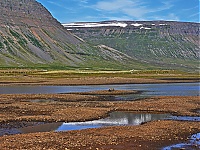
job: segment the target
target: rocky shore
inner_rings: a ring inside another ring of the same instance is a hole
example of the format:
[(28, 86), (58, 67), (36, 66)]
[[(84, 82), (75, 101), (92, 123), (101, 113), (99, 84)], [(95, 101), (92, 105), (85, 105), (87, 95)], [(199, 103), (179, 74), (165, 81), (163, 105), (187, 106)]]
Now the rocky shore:
[[(173, 96), (153, 97), (135, 101), (127, 101), (123, 102), (117, 101), (102, 101), (100, 97), (93, 95), (94, 94), (100, 94), (107, 93), (107, 91), (97, 91), (92, 93), (64, 94), (29, 94), (1, 95), (0, 100), (0, 128), (5, 127), (5, 124), (11, 124), (16, 127), (22, 122), (26, 122), (25, 126), (33, 126), (38, 124), (28, 124), (28, 122), (68, 122), (92, 120), (107, 117), (109, 112), (116, 111), (129, 111), (140, 112), (163, 113), (170, 113), (175, 115), (188, 116), (200, 116), (197, 110), (200, 108), (200, 100), (198, 96)], [(13, 149), (73, 149), (100, 149), (104, 150), (117, 149), (135, 149), (133, 150), (161, 149), (162, 147), (182, 142), (187, 141), (187, 138), (193, 134), (200, 132), (200, 122), (184, 121), (163, 120), (161, 121), (156, 121), (148, 122), (142, 125), (136, 126), (117, 126), (82, 130), (63, 132), (54, 132), (32, 133), (27, 134), (5, 135), (0, 137), (0, 146), (2, 150)], [(118, 94), (131, 91), (116, 91)]]

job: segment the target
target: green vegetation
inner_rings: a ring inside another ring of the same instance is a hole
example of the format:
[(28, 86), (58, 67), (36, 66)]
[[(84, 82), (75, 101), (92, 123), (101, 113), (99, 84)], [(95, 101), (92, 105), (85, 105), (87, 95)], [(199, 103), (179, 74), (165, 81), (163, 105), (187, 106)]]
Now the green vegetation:
[(39, 78), (51, 78), (49, 79), (56, 78), (74, 78), (95, 77), (113, 77), (134, 78), (139, 78), (160, 79), (170, 79), (183, 80), (181, 79), (189, 80), (194, 79), (198, 80), (199, 78), (199, 74), (195, 73), (190, 73), (173, 70), (126, 70), (122, 71), (112, 70), (108, 71), (94, 70), (84, 70), (76, 68), (68, 68), (68, 70), (46, 70), (41, 68), (35, 69), (27, 69), (23, 68), (19, 69), (13, 68), (1, 68), (0, 71), (0, 79), (2, 79), (5, 77), (9, 77), (14, 79), (17, 76), (28, 76), (36, 79)]
[(162, 30), (156, 27), (150, 30), (131, 28), (101, 28), (78, 30), (74, 30), (75, 35), (78, 31), (77, 36), (85, 40), (83, 41), (79, 41), (70, 34), (65, 33), (59, 27), (55, 26), (52, 28), (48, 26), (39, 28), (34, 27), (30, 26), (10, 27), (6, 30), (8, 37), (4, 37), (0, 44), (0, 47), (4, 53), (1, 54), (0, 67), (11, 66), (15, 68), (33, 69), (56, 70), (88, 70), (99, 71), (97, 70), (105, 71), (138, 70), (180, 70), (190, 72), (198, 72), (198, 61), (197, 48), (194, 42), (192, 42), (193, 37), (189, 37), (189, 38), (182, 34), (168, 34), (164, 32), (172, 29), (164, 26)]
[(4, 48), (4, 46), (2, 42), (0, 42), (0, 49), (3, 48)]
[[(13, 37), (14, 36), (15, 37), (21, 47), (25, 48), (27, 44), (27, 42), (25, 38), (21, 35), (15, 31), (11, 29), (9, 29), (9, 30)], [(8, 40), (10, 43), (14, 43), (12, 39), (9, 37), (8, 36)]]
[(40, 43), (35, 37), (28, 35), (27, 36), (28, 38), (33, 44), (34, 45), (37, 47), (42, 48), (43, 47)]
[[(105, 28), (106, 32), (101, 28), (90, 28), (82, 30), (81, 29), (77, 30), (73, 30), (74, 33), (88, 42), (92, 45), (105, 45), (109, 47), (113, 48), (133, 58), (133, 61), (127, 62), (129, 65), (129, 69), (133, 68), (134, 69), (174, 69), (188, 71), (194, 71), (198, 70), (199, 65), (198, 46), (192, 39), (198, 38), (194, 35), (190, 35), (190, 37), (186, 37), (189, 35), (179, 33), (180, 31), (175, 34), (170, 32), (171, 28), (169, 24), (168, 26), (164, 26), (159, 28), (155, 28), (150, 30), (146, 30), (134, 29), (134, 30), (127, 28), (119, 29)], [(102, 66), (101, 63), (91, 61), (93, 62), (89, 63), (89, 66), (93, 64), (97, 66)], [(111, 69), (112, 63), (108, 63), (107, 67)], [(128, 67), (124, 65), (123, 67), (128, 70)], [(121, 65), (116, 66), (122, 69)], [(176, 32), (175, 30), (171, 32)]]
[(23, 47), (25, 47), (27, 43), (28, 42), (24, 39), (21, 39), (17, 42)]
[(18, 39), (21, 38), (21, 35), (15, 31), (10, 29), (9, 28), (10, 33), (15, 37)]
[(11, 43), (13, 44), (15, 42), (9, 37), (7, 37), (7, 40)]
[[(191, 54), (189, 55), (190, 59), (196, 59), (197, 61), (197, 57), (193, 51), (195, 49), (195, 45), (191, 43), (186, 43), (183, 38), (184, 37), (178, 36), (175, 37), (180, 39), (181, 43), (177, 43), (177, 41), (173, 39), (173, 36), (169, 37), (165, 36), (161, 37), (154, 32), (148, 31), (145, 34), (143, 33), (122, 34), (117, 36), (112, 34), (110, 35), (112, 36), (104, 36), (94, 37), (96, 38), (90, 37), (86, 39), (91, 43), (96, 44), (96, 45), (103, 44), (116, 49), (120, 51), (130, 55), (131, 56), (137, 57), (144, 60), (148, 60), (150, 59), (154, 61), (156, 57), (158, 61), (160, 57), (173, 58), (184, 58), (186, 53), (191, 51)], [(152, 35), (154, 35), (154, 38), (152, 38)]]

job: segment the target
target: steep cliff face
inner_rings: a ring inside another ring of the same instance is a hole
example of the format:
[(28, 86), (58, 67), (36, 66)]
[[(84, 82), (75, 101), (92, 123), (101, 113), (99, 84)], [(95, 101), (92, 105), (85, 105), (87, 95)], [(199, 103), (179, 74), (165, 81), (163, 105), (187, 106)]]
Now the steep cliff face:
[(49, 64), (47, 65), (55, 64), (59, 64), (71, 66), (76, 66), (84, 60), (85, 53), (89, 53), (92, 49), (89, 45), (81, 41), (76, 37), (64, 29), (62, 25), (58, 21), (54, 19), (48, 11), (40, 4), (34, 0), (0, 0), (0, 59), (0, 66), (28, 66), (36, 64)]
[(78, 36), (91, 43), (98, 45), (105, 45), (113, 48), (128, 55), (133, 58), (146, 63), (163, 67), (167, 66), (170, 68), (176, 67), (179, 68), (189, 68), (198, 69), (199, 65), (199, 59), (200, 45), (199, 41), (200, 25), (199, 23), (175, 22), (165, 21), (125, 21), (121, 22), (115, 21), (105, 21), (107, 22), (83, 23), (63, 24), (65, 28)]

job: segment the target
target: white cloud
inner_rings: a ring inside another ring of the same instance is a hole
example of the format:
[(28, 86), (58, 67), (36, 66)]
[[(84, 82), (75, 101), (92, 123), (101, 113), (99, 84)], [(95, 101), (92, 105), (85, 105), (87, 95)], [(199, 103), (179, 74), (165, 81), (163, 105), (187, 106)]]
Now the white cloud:
[(128, 8), (136, 5), (137, 1), (134, 2), (130, 0), (122, 0), (124, 1), (120, 0), (114, 0), (110, 1), (100, 1), (96, 3), (98, 4), (94, 5), (94, 8), (101, 10), (108, 11), (118, 11), (123, 8)]
[(88, 2), (88, 0), (80, 0), (81, 3), (83, 3), (87, 4)]
[(91, 8), (95, 9), (103, 13), (120, 13), (127, 16), (127, 17), (137, 19), (135, 20), (140, 20), (144, 18), (148, 18), (149, 15), (153, 13), (157, 13), (161, 11), (167, 10), (173, 7), (174, 6), (172, 2), (173, 1), (162, 2), (160, 6), (158, 6), (155, 8), (150, 8), (151, 5), (150, 4), (141, 0), (117, 0), (107, 1), (103, 0), (105, 1), (100, 1), (98, 2), (94, 5)]
[(152, 16), (152, 19), (157, 20), (163, 20), (174, 21), (178, 21), (181, 19), (173, 13), (171, 13), (165, 16)]

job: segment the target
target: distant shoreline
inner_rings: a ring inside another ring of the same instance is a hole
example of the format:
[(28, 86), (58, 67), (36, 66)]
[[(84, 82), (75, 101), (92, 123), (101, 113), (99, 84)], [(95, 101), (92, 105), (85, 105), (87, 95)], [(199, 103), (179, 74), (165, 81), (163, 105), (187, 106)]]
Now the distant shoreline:
[(73, 78), (60, 78), (56, 79), (52, 78), (53, 79), (28, 77), (24, 77), (22, 78), (18, 78), (14, 80), (12, 79), (6, 79), (0, 80), (0, 86), (4, 86), (21, 85), (44, 85), (67, 86), (74, 85), (72, 86), (87, 85), (105, 85), (128, 84), (149, 84), (168, 83), (187, 83), (200, 82), (200, 79), (194, 78), (187, 78), (183, 79), (173, 78), (166, 79), (168, 78), (162, 79), (157, 79), (137, 78), (133, 78), (113, 77), (93, 77)]

